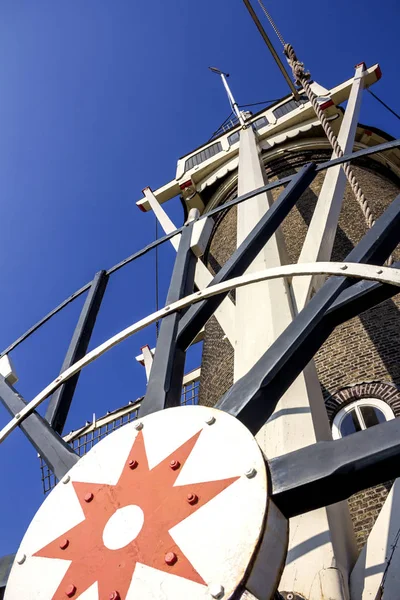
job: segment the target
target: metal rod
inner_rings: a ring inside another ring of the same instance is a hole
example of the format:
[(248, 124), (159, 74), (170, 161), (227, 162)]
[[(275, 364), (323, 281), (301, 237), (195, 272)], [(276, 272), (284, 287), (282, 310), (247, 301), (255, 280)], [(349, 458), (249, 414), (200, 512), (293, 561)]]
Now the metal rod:
[[(20, 428), (50, 469), (59, 480), (77, 463), (79, 457), (65, 441), (58, 435), (41, 415), (34, 411), (31, 415), (20, 424)], [(25, 408), (27, 404), (20, 394), (11, 386), (10, 386), (0, 374), (0, 400), (7, 410), (13, 417), (18, 414)]]
[[(257, 432), (272, 414), (280, 398), (327, 338), (327, 331), (320, 325), (327, 310), (344, 290), (355, 282), (345, 277), (334, 277), (329, 279), (245, 376), (235, 383), (217, 404), (216, 407), (235, 416), (245, 424), (253, 433)], [(381, 264), (400, 241), (400, 194), (397, 197), (354, 249), (348, 255), (345, 262), (359, 263), (363, 262)]]
[(299, 95), (282, 61), (276, 51), (272, 43), (262, 25), (249, 0), (243, 0), (246, 7), (250, 15), (256, 26), (279, 68), (287, 83), (295, 99), (299, 101)]
[[(88, 347), (97, 316), (108, 281), (108, 276), (105, 271), (100, 271), (95, 276), (83, 307), (61, 368), (61, 373), (85, 355)], [(78, 373), (55, 392), (51, 398), (45, 416), (46, 419), (56, 432), (62, 434), (79, 377)]]
[[(184, 350), (177, 346), (177, 332), (181, 313), (176, 312), (162, 319), (155, 354), (145, 395), (139, 410), (139, 418), (168, 407), (179, 406), (181, 397), (182, 384), (186, 354)], [(183, 230), (180, 241), (166, 301), (167, 306), (193, 292), (195, 268), (197, 259), (191, 249), (191, 242), (193, 223), (189, 223)], [(198, 213), (197, 209), (192, 209), (194, 213)]]
[[(60, 311), (90, 288), (92, 282), (88, 282), (51, 311), (1, 352), (0, 357), (8, 354), (34, 333)], [(342, 157), (319, 164), (316, 168), (316, 173), (325, 170), (333, 166), (347, 162), (366, 156), (400, 147), (400, 139), (396, 139), (379, 145), (364, 149)], [(254, 190), (220, 206), (202, 215), (199, 219), (204, 219), (235, 206), (240, 203), (265, 192), (287, 184), (292, 180), (293, 176), (288, 176), (260, 188)], [(182, 232), (183, 226), (145, 246), (140, 250), (127, 257), (112, 267), (107, 271), (107, 275), (110, 275), (139, 258), (158, 246), (170, 240), (174, 237)]]

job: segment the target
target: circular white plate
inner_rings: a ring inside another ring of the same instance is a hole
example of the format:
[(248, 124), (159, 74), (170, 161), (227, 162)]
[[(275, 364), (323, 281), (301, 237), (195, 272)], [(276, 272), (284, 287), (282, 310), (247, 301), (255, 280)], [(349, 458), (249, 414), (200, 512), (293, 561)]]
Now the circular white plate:
[(262, 533), (267, 501), (267, 480), (263, 456), (253, 436), (238, 420), (224, 412), (198, 406), (185, 406), (157, 412), (142, 419), (142, 429), (137, 429), (137, 422), (126, 425), (101, 441), (70, 470), (66, 483), (60, 482), (45, 500), (32, 521), (22, 542), (6, 588), (5, 600), (64, 600), (69, 597), (82, 600), (103, 600), (109, 598), (125, 600), (202, 600), (214, 598), (229, 598), (243, 579)]

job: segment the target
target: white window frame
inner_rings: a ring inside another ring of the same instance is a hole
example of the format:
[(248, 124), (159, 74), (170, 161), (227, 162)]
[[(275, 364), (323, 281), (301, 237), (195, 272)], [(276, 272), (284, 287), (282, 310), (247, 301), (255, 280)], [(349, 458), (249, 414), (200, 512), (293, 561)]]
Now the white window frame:
[(359, 420), (362, 430), (367, 429), (359, 407), (369, 406), (376, 408), (383, 413), (387, 421), (394, 419), (395, 416), (390, 406), (385, 402), (376, 398), (361, 398), (363, 399), (358, 399), (346, 405), (338, 412), (333, 421), (332, 428), (332, 435), (333, 439), (339, 439), (342, 437), (340, 429), (343, 420), (348, 413), (354, 409)]

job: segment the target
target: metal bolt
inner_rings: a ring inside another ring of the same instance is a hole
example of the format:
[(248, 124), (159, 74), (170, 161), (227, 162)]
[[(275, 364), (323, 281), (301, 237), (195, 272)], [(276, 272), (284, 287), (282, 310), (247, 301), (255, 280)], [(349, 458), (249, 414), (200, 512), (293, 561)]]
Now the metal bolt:
[(69, 483), (70, 479), (70, 477), (68, 474), (67, 476), (63, 478), (62, 482), (65, 484)]
[(17, 564), (21, 565), (25, 562), (26, 558), (26, 555), (22, 553), (21, 553), (17, 555), (16, 560)]
[(202, 295), (202, 291), (198, 291), (200, 292), (196, 292), (198, 293), (195, 295), (200, 296)]
[(169, 311), (170, 310), (170, 306), (166, 306), (164, 309), (165, 311)]
[(377, 274), (382, 274), (383, 272), (383, 270), (382, 269), (378, 269), (377, 272)]
[(176, 470), (179, 469), (180, 465), (180, 462), (177, 460), (171, 460), (170, 463), (170, 467), (172, 470)]
[(139, 431), (143, 429), (143, 423), (139, 421), (135, 423), (135, 429)]
[(121, 599), (120, 595), (118, 591), (114, 591), (110, 594), (109, 599), (110, 600), (119, 600)]
[(250, 468), (246, 471), (245, 472), (246, 477), (249, 478), (253, 478), (256, 474), (257, 473), (256, 469), (252, 467), (253, 468)]
[(224, 591), (225, 591), (223, 586), (219, 584), (213, 584), (209, 586), (209, 592), (212, 598), (217, 599), (221, 599), (224, 595)]
[(214, 424), (216, 420), (214, 416), (212, 415), (211, 415), (205, 420), (206, 424), (210, 425)]
[(187, 496), (187, 502), (192, 505), (196, 504), (198, 501), (198, 497), (197, 495), (193, 493), (189, 493)]
[(89, 503), (90, 502), (93, 500), (94, 496), (92, 492), (88, 492), (90, 493), (87, 493), (84, 497), (85, 502)]
[(339, 268), (342, 270), (347, 270), (348, 266), (347, 265), (343, 265)]
[(174, 565), (177, 561), (177, 555), (173, 552), (167, 552), (165, 556), (165, 563), (170, 566)]
[(129, 464), (129, 468), (133, 470), (134, 468), (135, 470), (138, 465), (138, 461), (133, 459), (131, 460), (130, 460), (128, 464)]
[(65, 538), (61, 540), (59, 545), (60, 549), (65, 550), (69, 545), (69, 540), (66, 538)]
[(74, 584), (70, 584), (65, 591), (66, 596), (70, 598), (74, 596), (77, 590), (76, 586)]
[(294, 596), (293, 593), (288, 593), (286, 597), (287, 599), (288, 600), (294, 600)]
[(18, 419), (19, 419), (21, 415), (19, 414), (21, 413), (17, 413), (16, 415), (15, 413), (15, 418)]

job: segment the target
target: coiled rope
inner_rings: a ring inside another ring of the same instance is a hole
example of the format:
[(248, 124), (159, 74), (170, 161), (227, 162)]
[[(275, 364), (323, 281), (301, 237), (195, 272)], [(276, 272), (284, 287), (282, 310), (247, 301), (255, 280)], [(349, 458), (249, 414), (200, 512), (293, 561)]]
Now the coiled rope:
[[(291, 68), (296, 85), (302, 86), (318, 118), (332, 148), (337, 157), (343, 157), (344, 153), (325, 115), (318, 102), (316, 94), (313, 91), (309, 82), (311, 76), (309, 72), (305, 70), (304, 63), (299, 61), (292, 45), (285, 42), (283, 37), (263, 3), (262, 0), (258, 0), (259, 4), (283, 46), (285, 55)], [(375, 219), (368, 201), (349, 163), (343, 163), (342, 166), (350, 186), (359, 205), (363, 214), (368, 228), (370, 228), (374, 225)], [(390, 266), (393, 262), (393, 259), (391, 255), (386, 263)]]

